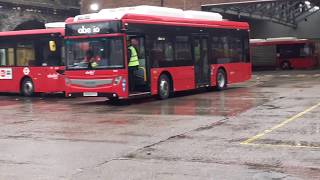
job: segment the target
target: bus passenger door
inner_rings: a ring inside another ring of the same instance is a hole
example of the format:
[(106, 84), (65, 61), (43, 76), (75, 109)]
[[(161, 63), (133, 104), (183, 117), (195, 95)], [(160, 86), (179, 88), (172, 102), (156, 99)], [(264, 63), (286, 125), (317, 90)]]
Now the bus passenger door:
[(195, 82), (196, 87), (203, 87), (209, 85), (210, 85), (210, 68), (208, 54), (208, 37), (206, 36), (194, 36), (193, 39), (193, 45), (192, 47), (194, 64), (195, 72)]
[(145, 47), (145, 37), (142, 35), (131, 35), (128, 37), (130, 37), (132, 45), (136, 48), (138, 55), (139, 61), (139, 65), (138, 69), (134, 72), (134, 84), (131, 84), (131, 86), (135, 86), (134, 87), (132, 92), (129, 93), (145, 92), (149, 92), (150, 90), (149, 83), (149, 79), (148, 77), (149, 73), (148, 69), (149, 69), (148, 65), (149, 65), (146, 58)]

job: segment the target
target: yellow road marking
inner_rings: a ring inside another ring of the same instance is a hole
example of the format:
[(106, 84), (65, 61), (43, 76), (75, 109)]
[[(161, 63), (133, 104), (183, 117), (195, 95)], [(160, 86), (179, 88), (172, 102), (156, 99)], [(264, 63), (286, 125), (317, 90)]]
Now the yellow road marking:
[(279, 128), (280, 128), (289, 123), (292, 121), (293, 121), (309, 112), (315, 109), (320, 106), (320, 103), (317, 104), (294, 116), (273, 127), (264, 131), (264, 132), (258, 134), (252, 137), (247, 140), (240, 143), (240, 144), (245, 145), (247, 145), (271, 132)]

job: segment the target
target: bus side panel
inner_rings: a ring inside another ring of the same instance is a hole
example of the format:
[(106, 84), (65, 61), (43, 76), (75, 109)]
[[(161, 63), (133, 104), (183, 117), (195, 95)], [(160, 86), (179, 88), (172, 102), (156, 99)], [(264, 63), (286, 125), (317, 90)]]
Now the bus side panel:
[(305, 58), (296, 58), (290, 59), (290, 63), (292, 67), (292, 68), (296, 69), (311, 68), (315, 66), (316, 65), (316, 61), (315, 58), (311, 57), (307, 57)]
[(61, 92), (65, 91), (65, 81), (63, 76), (59, 74), (51, 73), (47, 73), (42, 77), (45, 78), (41, 80), (40, 85), (38, 85), (39, 88), (37, 92), (44, 92), (48, 93)]
[[(20, 82), (21, 80), (24, 76), (23, 71), (23, 67), (1, 67), (0, 69), (1, 73), (0, 84), (0, 92), (6, 92), (13, 93), (20, 92)], [(8, 75), (8, 71), (12, 73), (12, 76)], [(7, 73), (7, 75), (2, 74), (4, 73)]]
[(231, 63), (226, 65), (226, 68), (228, 72), (228, 84), (243, 82), (251, 79), (252, 70), (251, 63)]
[(11, 69), (12, 71), (12, 79), (5, 80), (3, 79), (0, 80), (0, 92), (5, 92), (16, 93), (20, 92), (20, 87), (22, 80), (24, 77), (28, 77), (32, 79), (35, 88), (35, 92), (59, 92), (64, 91), (64, 81), (62, 77), (56, 72), (56, 68), (59, 69), (59, 67), (0, 67), (3, 69)]
[(224, 68), (226, 71), (227, 76), (228, 84), (243, 82), (251, 79), (252, 70), (251, 69), (251, 63), (229, 63), (227, 64), (216, 64), (212, 65), (211, 70), (211, 81), (212, 86), (216, 86), (216, 78), (217, 72), (219, 68)]
[(174, 89), (174, 91), (181, 91), (193, 89), (195, 88), (195, 77), (194, 66), (185, 66), (181, 67), (177, 67), (159, 68), (152, 68), (150, 72), (151, 72), (151, 91), (152, 95), (156, 95), (158, 92), (158, 80), (161, 74), (165, 72), (168, 72), (172, 77)]
[(50, 93), (57, 92), (61, 92), (65, 91), (65, 82), (63, 76), (58, 73), (57, 74), (57, 70), (62, 70), (65, 68), (61, 67), (31, 67), (30, 70), (30, 75), (34, 83), (35, 87), (35, 92), (41, 92)]

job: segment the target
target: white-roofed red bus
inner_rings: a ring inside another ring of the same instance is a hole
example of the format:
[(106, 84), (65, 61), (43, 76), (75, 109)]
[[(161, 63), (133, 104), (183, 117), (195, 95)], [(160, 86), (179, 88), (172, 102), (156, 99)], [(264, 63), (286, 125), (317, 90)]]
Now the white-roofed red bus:
[(65, 87), (65, 82), (60, 73), (64, 72), (63, 55), (63, 48), (64, 28), (54, 28), (50, 29), (46, 29), (24, 30), (18, 31), (0, 32), (0, 92), (16, 93), (20, 93), (25, 96), (31, 96), (35, 93), (50, 93), (63, 92)]
[(284, 37), (280, 38), (258, 39), (252, 39), (250, 44), (252, 51), (252, 63), (254, 68), (280, 68), (284, 70), (293, 69), (305, 69), (314, 68), (317, 64), (317, 58), (315, 52), (315, 45), (314, 41), (306, 39), (298, 39), (294, 37)]
[[(67, 62), (66, 73), (66, 96), (105, 96), (111, 99), (125, 99), (142, 95), (157, 95), (162, 99), (167, 98), (175, 92), (189, 90), (204, 87), (215, 87), (221, 91), (229, 84), (241, 82), (251, 79), (251, 65), (249, 55), (249, 24), (242, 22), (235, 22), (223, 20), (221, 15), (214, 13), (190, 11), (184, 11), (176, 9), (146, 6), (102, 10), (98, 13), (76, 16), (73, 21), (66, 24), (66, 58)], [(134, 75), (134, 82), (128, 82), (132, 74), (128, 73), (129, 56), (127, 40), (131, 41), (138, 53), (139, 61), (139, 66)], [(93, 52), (93, 57), (99, 57), (95, 63), (88, 63), (85, 56), (88, 51)]]

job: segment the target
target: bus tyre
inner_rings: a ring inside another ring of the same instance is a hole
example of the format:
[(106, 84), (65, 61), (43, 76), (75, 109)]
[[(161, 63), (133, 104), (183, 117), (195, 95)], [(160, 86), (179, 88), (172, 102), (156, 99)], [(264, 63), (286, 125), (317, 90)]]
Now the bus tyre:
[(281, 64), (281, 69), (283, 70), (287, 70), (291, 69), (291, 65), (290, 62), (286, 61), (283, 61)]
[(108, 98), (111, 103), (117, 103), (121, 100), (117, 97), (110, 97)]
[(24, 96), (30, 97), (31, 96), (34, 94), (34, 86), (33, 82), (30, 78), (26, 78), (22, 81), (21, 88), (21, 94)]
[(162, 74), (159, 79), (158, 84), (158, 95), (160, 100), (169, 98), (170, 94), (171, 86), (171, 84), (167, 75), (163, 74)]
[(225, 71), (223, 69), (219, 69), (217, 73), (216, 80), (216, 90), (219, 91), (224, 90), (226, 88), (227, 84), (227, 80)]

